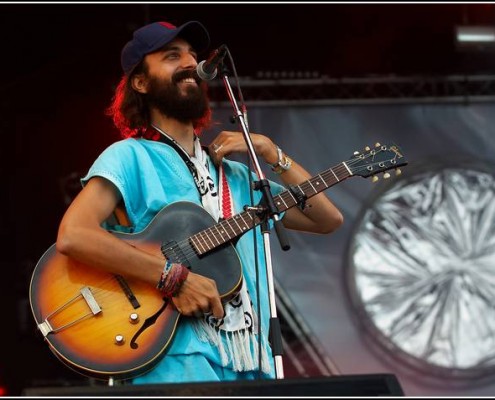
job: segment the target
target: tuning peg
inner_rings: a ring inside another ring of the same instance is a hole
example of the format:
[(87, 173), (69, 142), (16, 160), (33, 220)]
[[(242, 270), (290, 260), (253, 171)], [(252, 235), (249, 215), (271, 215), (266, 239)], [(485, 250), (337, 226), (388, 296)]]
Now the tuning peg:
[(380, 178), (376, 175), (375, 174), (372, 178), (372, 182), (374, 183), (378, 181), (379, 179)]
[(400, 168), (396, 168), (395, 170), (396, 176), (398, 176), (402, 174), (402, 172)]
[(387, 172), (383, 174), (383, 178), (386, 179), (390, 178), (390, 174)]
[(381, 145), (378, 141), (376, 144), (375, 142), (375, 147), (380, 147)]
[(365, 149), (365, 151), (370, 151), (370, 147), (368, 146), (366, 146)]
[(357, 155), (361, 154), (358, 152), (360, 151), (356, 151), (352, 154)]

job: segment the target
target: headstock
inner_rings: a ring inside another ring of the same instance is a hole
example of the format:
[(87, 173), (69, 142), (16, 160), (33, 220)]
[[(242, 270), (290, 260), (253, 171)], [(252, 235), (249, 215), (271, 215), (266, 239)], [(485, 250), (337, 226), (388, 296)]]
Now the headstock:
[(395, 144), (387, 145), (376, 143), (374, 147), (375, 148), (365, 147), (363, 152), (356, 151), (351, 159), (346, 162), (347, 167), (350, 169), (353, 175), (358, 175), (367, 178), (373, 175), (372, 179), (375, 183), (378, 179), (377, 173), (378, 174), (383, 172), (383, 178), (387, 180), (390, 176), (389, 170), (395, 169), (396, 175), (400, 175), (401, 171), (399, 167), (406, 165), (408, 163), (399, 147)]

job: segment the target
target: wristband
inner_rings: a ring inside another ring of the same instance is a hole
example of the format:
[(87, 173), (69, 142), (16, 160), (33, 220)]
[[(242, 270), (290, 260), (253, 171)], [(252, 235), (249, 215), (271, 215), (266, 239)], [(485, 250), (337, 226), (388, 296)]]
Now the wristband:
[(167, 259), (162, 272), (161, 275), (160, 279), (156, 287), (157, 289), (162, 290), (165, 284), (166, 279), (168, 275), (173, 264)]

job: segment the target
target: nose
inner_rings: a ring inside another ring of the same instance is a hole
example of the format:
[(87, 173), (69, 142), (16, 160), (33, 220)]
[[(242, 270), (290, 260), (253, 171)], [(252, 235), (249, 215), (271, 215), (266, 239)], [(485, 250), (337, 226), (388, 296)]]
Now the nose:
[(198, 64), (196, 58), (193, 54), (189, 53), (185, 53), (181, 61), (181, 67), (185, 69), (190, 68), (196, 68), (197, 64)]

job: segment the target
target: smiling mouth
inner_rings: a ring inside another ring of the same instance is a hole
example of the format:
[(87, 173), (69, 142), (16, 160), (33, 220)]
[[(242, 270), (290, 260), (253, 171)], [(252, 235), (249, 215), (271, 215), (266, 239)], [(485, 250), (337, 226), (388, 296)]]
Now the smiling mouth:
[(178, 82), (179, 84), (183, 83), (188, 84), (193, 84), (197, 85), (197, 83), (195, 79), (191, 77), (189, 78), (185, 78), (181, 80)]

